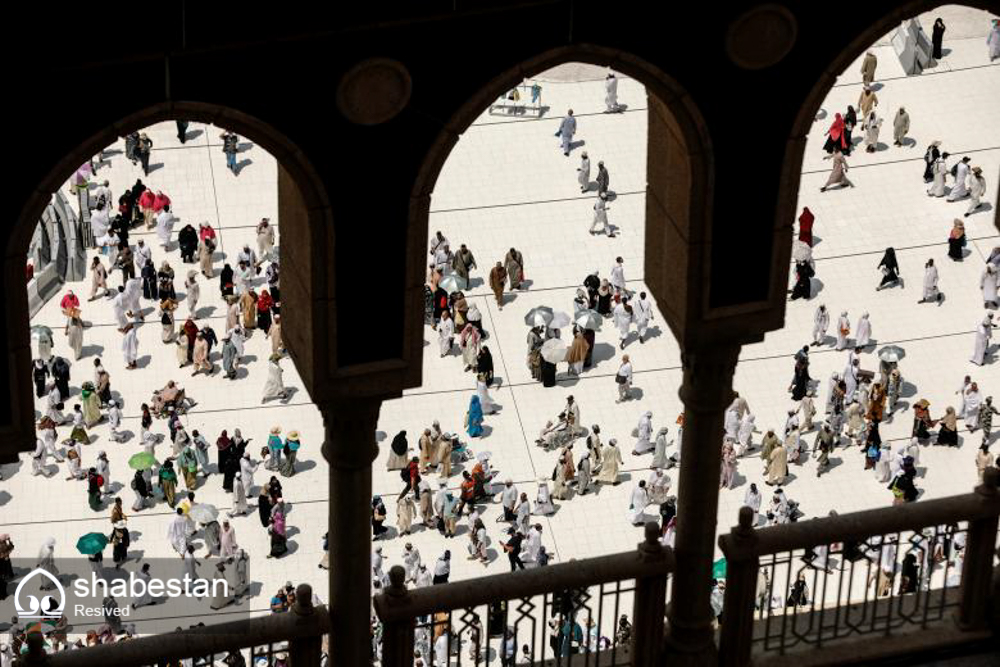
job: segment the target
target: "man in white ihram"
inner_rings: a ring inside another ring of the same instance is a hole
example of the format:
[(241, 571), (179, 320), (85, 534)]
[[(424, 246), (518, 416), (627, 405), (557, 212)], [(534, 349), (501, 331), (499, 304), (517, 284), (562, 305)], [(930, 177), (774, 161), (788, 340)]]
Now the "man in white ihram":
[(182, 559), (187, 552), (188, 536), (187, 528), (188, 524), (186, 516), (181, 508), (177, 508), (176, 515), (173, 519), (168, 529), (167, 537), (168, 541)]
[(638, 299), (632, 303), (634, 313), (633, 316), (637, 329), (640, 343), (644, 343), (644, 339), (649, 325), (653, 318), (653, 308), (651, 300), (643, 290), (639, 295)]
[(592, 224), (589, 230), (590, 234), (597, 234), (604, 233), (611, 237), (612, 235), (609, 230), (607, 215), (607, 194), (601, 193), (595, 203), (594, 208), (594, 215)]
[(566, 115), (561, 122), (556, 136), (560, 137), (562, 149), (565, 156), (568, 156), (571, 148), (572, 140), (576, 130), (576, 120), (573, 114), (573, 110), (569, 109)]
[(606, 109), (605, 113), (615, 113), (621, 111), (620, 107), (617, 100), (617, 91), (618, 81), (614, 74), (609, 72), (606, 77), (605, 84), (606, 95), (605, 99)]

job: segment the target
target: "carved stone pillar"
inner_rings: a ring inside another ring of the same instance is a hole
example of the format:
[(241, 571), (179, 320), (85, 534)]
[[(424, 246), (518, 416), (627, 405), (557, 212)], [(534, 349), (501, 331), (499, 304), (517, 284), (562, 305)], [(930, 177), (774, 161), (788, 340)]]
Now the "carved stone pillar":
[(337, 655), (337, 664), (360, 665), (370, 664), (370, 647), (371, 539), (370, 514), (372, 487), (372, 464), (377, 455), (376, 428), (381, 402), (379, 397), (329, 403), (321, 406), (325, 425), (325, 440), (322, 451), (329, 465), (329, 575), (331, 627), (330, 647), (331, 655)]
[(679, 394), (685, 406), (677, 507), (677, 528), (674, 551), (676, 556), (677, 573), (672, 579), (672, 595), (668, 610), (669, 630), (667, 646), (669, 665), (716, 665), (717, 651), (714, 644), (712, 624), (714, 617), (709, 603), (711, 575), (715, 546), (724, 410), (733, 400), (732, 379), (740, 348), (738, 344), (714, 346), (710, 349), (689, 350), (682, 353), (683, 381)]

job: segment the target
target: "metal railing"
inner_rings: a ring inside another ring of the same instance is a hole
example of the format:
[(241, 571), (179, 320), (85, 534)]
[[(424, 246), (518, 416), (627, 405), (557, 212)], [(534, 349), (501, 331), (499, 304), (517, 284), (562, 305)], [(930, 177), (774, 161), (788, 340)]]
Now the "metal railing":
[(856, 636), (890, 637), (902, 631), (923, 630), (953, 614), (961, 631), (977, 631), (987, 628), (1000, 505), (999, 470), (990, 467), (972, 494), (755, 529), (756, 515), (748, 506), (740, 509), (739, 524), (718, 540), (727, 561), (726, 588), (720, 638), (721, 665), (740, 666), (751, 665), (751, 656), (781, 655), (787, 652), (823, 647)]
[[(381, 667), (412, 667), (417, 652), (426, 666), (499, 664), (506, 665), (656, 665), (662, 650), (668, 575), (675, 569), (672, 549), (660, 545), (657, 525), (651, 522), (645, 526), (645, 540), (633, 551), (458, 582), (407, 590), (404, 569), (396, 565), (389, 571), (391, 585), (373, 601), (382, 626)], [(632, 611), (631, 627), (627, 640), (616, 632), (620, 613)]]
[(297, 586), (295, 603), (289, 612), (122, 641), (82, 649), (45, 654), (42, 634), (34, 632), (27, 635), (28, 652), (15, 663), (15, 667), (88, 667), (110, 665), (117, 667), (154, 667), (159, 664), (171, 664), (188, 659), (194, 667), (209, 666), (223, 663), (230, 654), (240, 653), (248, 665), (255, 665), (258, 658), (266, 658), (268, 666), (274, 664), (276, 655), (284, 653), (293, 667), (320, 667), (322, 654), (323, 638), (330, 631), (330, 618), (326, 608), (312, 606), (312, 588), (307, 583)]

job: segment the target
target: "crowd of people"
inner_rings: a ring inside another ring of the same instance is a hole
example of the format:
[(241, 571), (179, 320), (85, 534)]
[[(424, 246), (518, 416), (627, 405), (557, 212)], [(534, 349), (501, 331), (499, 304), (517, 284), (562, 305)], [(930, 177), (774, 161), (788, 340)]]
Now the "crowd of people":
[[(488, 322), (469, 290), (478, 271), (501, 312), (530, 287), (524, 253), (514, 247), (480, 267), (469, 243), (454, 244), (439, 230), (429, 242), (424, 320), (439, 357), (470, 374), (468, 401), (461, 427), (446, 431), (439, 420), (418, 424), (415, 444), (402, 429), (388, 443), (387, 469), (400, 475), (392, 519), (381, 494), (371, 498), (372, 590), (377, 593), (391, 584), (381, 541), (400, 539), (406, 585), (420, 587), (449, 583), (456, 536), (462, 538), (465, 558), (485, 566), (505, 555), (511, 571), (547, 566), (554, 558), (542, 518), (552, 516), (562, 504), (624, 480), (620, 441), (583, 417), (580, 401), (570, 394), (557, 414), (539, 427), (534, 445), (553, 454), (554, 466), (530, 483), (501, 473), (502, 457), (473, 445), (492, 435), (492, 417), (504, 409), (489, 392), (497, 386)], [(289, 553), (288, 503), (280, 480), (296, 475), (301, 435), (274, 425), (258, 451), (238, 428), (218, 434), (213, 462), (209, 435), (186, 429), (181, 417), (198, 404), (175, 379), (146, 397), (122, 397), (112, 389), (111, 376), (97, 357), (91, 381), (75, 373), (80, 399), (71, 405), (71, 367), (50, 329), (35, 330), (38, 354), (32, 369), (36, 396), (43, 401), (31, 474), (52, 477), (64, 462), (67, 481), (79, 481), (91, 512), (110, 511), (112, 555), (116, 568), (130, 566), (128, 518), (104, 450), (88, 461), (94, 425), (108, 423), (113, 444), (131, 436), (121, 429), (123, 406), (142, 402), (137, 452), (148, 456), (125, 478), (133, 492), (132, 514), (166, 506), (172, 514), (163, 537), (190, 573), (231, 579), (235, 590), (246, 594), (248, 553), (237, 543), (235, 521), (255, 511), (270, 544), (269, 559)], [(914, 502), (920, 497), (920, 455), (929, 446), (953, 446), (982, 433), (976, 464), (979, 476), (995, 462), (990, 451), (994, 404), (985, 387), (966, 375), (953, 405), (932, 413), (928, 400), (900, 401), (908, 387), (897, 355), (876, 348), (870, 314), (844, 305), (831, 311), (821, 303), (794, 356), (785, 424), (759, 425), (747, 399), (738, 393), (725, 411), (719, 488), (733, 489), (747, 482), (744, 504), (754, 510), (758, 527), (798, 521), (804, 514), (787, 494), (798, 478), (790, 471), (810, 469), (818, 477), (853, 457), (860, 473), (885, 488), (887, 505)], [(262, 402), (289, 399), (282, 378), (280, 271), (274, 225), (265, 217), (256, 227), (256, 250), (245, 244), (232, 261), (217, 265), (217, 232), (208, 222), (174, 231), (177, 220), (170, 196), (138, 180), (118, 198), (114, 212), (108, 180), (96, 185), (91, 229), (97, 253), (89, 264), (91, 288), (85, 304), (69, 289), (60, 298), (66, 342), (76, 362), (83, 357), (86, 303), (110, 300), (126, 369), (142, 374), (148, 363), (140, 352), (137, 332), (151, 312), (160, 316), (162, 345), (172, 346), (178, 368), (226, 381), (240, 380), (246, 360), (245, 342), (256, 333), (271, 342)], [(660, 333), (651, 295), (629, 289), (623, 257), (609, 258), (609, 273), (588, 272), (563, 311), (539, 306), (526, 314), (526, 369), (546, 389), (587, 374), (595, 367), (596, 330), (612, 324), (618, 341), (613, 398), (624, 410), (636, 396), (631, 353)], [(669, 471), (679, 465), (685, 416), (643, 410), (637, 416), (628, 449), (646, 470), (630, 474), (631, 490), (621, 516), (634, 527), (657, 521), (662, 545), (674, 545), (678, 511)], [(859, 103), (836, 115), (823, 146), (834, 168), (821, 192), (836, 186), (855, 187), (846, 175), (858, 125), (866, 152), (881, 152), (875, 54), (864, 56)], [(951, 166), (935, 140), (924, 155), (927, 196), (969, 201), (963, 219), (982, 210), (986, 187), (981, 169), (966, 156)], [(960, 555), (962, 538), (953, 531), (927, 540), (919, 557), (877, 544), (857, 554), (879, 562), (884, 573), (871, 584), (881, 596), (898, 566), (908, 574), (907, 587), (928, 580), (937, 549)], [(817, 268), (813, 257), (815, 214), (805, 207), (798, 221), (790, 299), (814, 299)], [(574, 177), (581, 194), (597, 191), (590, 234), (616, 235), (606, 213), (613, 198), (607, 166), (598, 161), (595, 188), (588, 153), (581, 150)], [(630, 625), (623, 618), (613, 640), (600, 635), (600, 628), (579, 625), (570, 613), (568, 622), (553, 621), (550, 638), (556, 656), (627, 640)], [(445, 665), (456, 646), (447, 620), (432, 619), (416, 629), (417, 652)], [(875, 291), (894, 290), (904, 299), (904, 281), (894, 248), (887, 248), (878, 264)], [(1000, 247), (988, 256), (978, 285), (986, 310), (999, 307)], [(224, 325), (218, 334), (199, 307), (204, 281), (216, 279), (226, 308)], [(489, 618), (485, 632), (500, 639), (501, 660), (512, 665), (520, 642), (512, 628)], [(811, 354), (845, 355), (844, 369), (823, 383), (809, 375)], [(935, 258), (926, 261), (919, 304), (940, 304), (944, 298)], [(977, 328), (971, 362), (988, 364), (994, 316), (987, 311)], [(215, 478), (233, 503), (225, 518), (195, 498)], [(565, 157), (577, 149), (578, 117), (569, 109), (555, 133)], [(149, 174), (150, 139), (140, 132), (126, 138), (126, 156)], [(946, 243), (950, 261), (967, 261), (964, 221), (955, 218)], [(899, 442), (883, 441), (879, 427), (912, 411), (911, 436)], [(893, 115), (893, 146), (912, 146), (910, 112), (899, 105)], [(441, 553), (422, 554), (410, 538), (416, 526), (441, 535)], [(86, 645), (132, 636), (128, 627), (109, 622)], [(290, 582), (271, 597), (271, 612), (284, 613), (295, 601)], [(615, 76), (610, 73), (604, 83), (606, 113), (620, 113)], [(770, 498), (738, 471), (758, 459)], [(236, 135), (222, 134), (228, 169), (238, 174)], [(800, 572), (787, 603), (808, 604), (809, 595)], [(155, 232), (158, 258), (142, 238), (129, 242), (136, 228)], [(829, 555), (820, 547), (804, 566), (826, 570)], [(182, 264), (196, 265), (177, 276), (167, 257), (176, 247)], [(15, 550), (11, 536), (0, 535), (0, 562)], [(51, 564), (56, 542), (46, 540), (38, 564)], [(380, 625), (373, 616), (373, 653), (378, 656)], [(217, 610), (238, 601), (238, 594), (209, 604)], [(261, 485), (255, 477), (261, 464), (272, 476)], [(718, 616), (724, 581), (712, 593)], [(496, 521), (483, 520), (492, 505), (498, 514)], [(943, 25), (934, 32), (938, 52)], [(318, 567), (331, 566), (327, 552)]]
[[(66, 325), (58, 334), (43, 325), (33, 327), (32, 382), (39, 402), (36, 447), (30, 458), (30, 475), (48, 478), (61, 475), (80, 486), (67, 488), (66, 502), (72, 503), (74, 487), (95, 517), (110, 511), (107, 539), (116, 569), (149, 580), (150, 562), (135, 553), (129, 517), (168, 510), (171, 515), (162, 534), (145, 534), (143, 540), (167, 543), (192, 579), (227, 579), (229, 594), (206, 599), (206, 611), (238, 604), (250, 594), (249, 553), (237, 542), (236, 524), (255, 513), (270, 546), (267, 558), (283, 558), (289, 551), (288, 501), (280, 478), (293, 478), (302, 467), (300, 432), (273, 426), (259, 448), (236, 427), (211, 435), (185, 424), (197, 402), (175, 378), (156, 390), (151, 380), (116, 384), (99, 356), (84, 363), (86, 330), (97, 325), (84, 317), (109, 308), (120, 340), (124, 368), (141, 376), (157, 366), (149, 358), (164, 359), (220, 382), (246, 378), (245, 365), (256, 361), (245, 349), (249, 338), (260, 335), (270, 353), (261, 402), (289, 399), (292, 392), (283, 384), (281, 363), (286, 357), (281, 330), (280, 269), (275, 225), (266, 217), (256, 225), (256, 249), (247, 244), (220, 262), (218, 231), (208, 221), (175, 229), (174, 204), (169, 196), (138, 179), (113, 202), (109, 179), (97, 179), (97, 170), (113, 162), (103, 151), (96, 161), (77, 171), (70, 185), (89, 192), (89, 231), (94, 253), (88, 264), (90, 290), (85, 301), (68, 288), (57, 300)], [(114, 613), (119, 603), (105, 599), (105, 623), (79, 640), (67, 635), (65, 616), (47, 636), (52, 651), (130, 639), (135, 630)], [(140, 164), (148, 177), (152, 142), (144, 131), (125, 136), (125, 159)], [(50, 538), (42, 544), (37, 565), (59, 578), (54, 559), (75, 557), (77, 551)], [(140, 350), (138, 333), (154, 312), (160, 320), (162, 349)], [(210, 317), (215, 308), (198, 308), (206, 282), (217, 280), (225, 318)], [(8, 565), (24, 548), (15, 532), (0, 539), (0, 561)], [(135, 452), (128, 460), (128, 470), (112, 470), (108, 450), (127, 444)], [(221, 509), (200, 500), (204, 490), (217, 483), (232, 505)], [(24, 628), (15, 622), (2, 653), (13, 657), (23, 648)], [(228, 165), (235, 172), (236, 135), (225, 131), (222, 138)], [(137, 434), (122, 428), (123, 412), (128, 406), (139, 414)], [(97, 576), (108, 577), (102, 565), (105, 548), (86, 554)], [(9, 567), (0, 567), (3, 592), (19, 575)], [(96, 446), (96, 427), (108, 426), (105, 449)], [(146, 594), (132, 603), (133, 609), (162, 602)], [(178, 139), (186, 140), (187, 122), (178, 121)], [(242, 654), (233, 651), (227, 664), (238, 665)], [(271, 478), (259, 480), (261, 465)], [(150, 394), (131, 393), (145, 385)], [(192, 268), (175, 270), (176, 262)]]

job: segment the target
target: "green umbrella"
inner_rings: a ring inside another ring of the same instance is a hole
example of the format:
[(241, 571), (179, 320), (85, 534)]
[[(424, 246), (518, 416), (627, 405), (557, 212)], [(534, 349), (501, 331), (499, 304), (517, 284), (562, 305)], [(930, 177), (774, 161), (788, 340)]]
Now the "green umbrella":
[(713, 578), (718, 579), (725, 579), (727, 570), (727, 562), (725, 558), (721, 558), (713, 563), (713, 567), (712, 574)]
[(86, 555), (93, 555), (103, 551), (108, 543), (108, 539), (105, 534), (92, 532), (80, 537), (77, 543), (77, 548), (80, 553)]
[(130, 468), (137, 470), (147, 470), (158, 464), (154, 456), (150, 453), (143, 451), (135, 454), (129, 459), (128, 464)]

